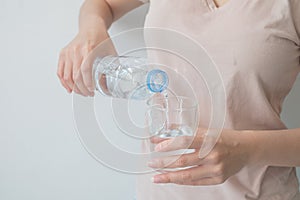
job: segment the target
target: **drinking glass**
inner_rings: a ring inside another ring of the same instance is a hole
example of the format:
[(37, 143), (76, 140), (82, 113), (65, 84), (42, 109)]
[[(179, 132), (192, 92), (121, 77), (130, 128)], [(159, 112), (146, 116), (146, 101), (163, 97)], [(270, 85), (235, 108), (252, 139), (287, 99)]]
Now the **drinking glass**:
[[(164, 139), (175, 137), (186, 136), (194, 136), (196, 132), (198, 124), (198, 105), (196, 100), (189, 97), (181, 96), (175, 96), (169, 97), (162, 95), (158, 97), (156, 95), (147, 101), (148, 108), (147, 113), (147, 120), (149, 131), (150, 136), (158, 137)], [(169, 159), (169, 163), (165, 163), (166, 166), (162, 169), (154, 169), (161, 173), (182, 169), (185, 169), (183, 168), (167, 169), (168, 165), (176, 161), (182, 154), (193, 153), (196, 151), (193, 149), (189, 149), (189, 143), (185, 148), (173, 151), (165, 152), (154, 152), (155, 144), (150, 144), (150, 150), (152, 153), (150, 157), (152, 159), (161, 157), (172, 156), (173, 159)]]
[(183, 96), (174, 96), (170, 97), (164, 96), (155, 96), (147, 101), (148, 108), (147, 115), (147, 119), (149, 128), (149, 132), (152, 136), (156, 136), (162, 138), (168, 138), (182, 136), (192, 136), (197, 128), (198, 122), (198, 105), (196, 100), (192, 98)]

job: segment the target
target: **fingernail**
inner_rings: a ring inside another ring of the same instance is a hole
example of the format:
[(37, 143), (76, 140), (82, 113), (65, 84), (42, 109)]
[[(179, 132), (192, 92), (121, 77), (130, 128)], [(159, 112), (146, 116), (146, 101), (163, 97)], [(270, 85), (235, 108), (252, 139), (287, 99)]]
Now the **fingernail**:
[(159, 183), (163, 182), (163, 179), (159, 176), (156, 176), (152, 177), (152, 182), (155, 183)]
[(161, 144), (157, 144), (154, 149), (156, 151), (160, 151), (161, 149)]
[(156, 151), (161, 151), (165, 149), (167, 147), (168, 147), (171, 142), (171, 140), (167, 140), (165, 141), (164, 141), (156, 145), (154, 149)]
[(149, 161), (148, 163), (147, 161), (147, 166), (149, 167), (153, 167), (154, 166), (154, 162), (153, 161)]
[(90, 92), (94, 92), (94, 89), (92, 87), (88, 87), (88, 89)]
[(150, 167), (157, 167), (158, 161), (156, 160), (152, 160), (150, 161), (146, 164)]
[(150, 142), (152, 143), (156, 143), (154, 142), (158, 139), (154, 136), (150, 138)]

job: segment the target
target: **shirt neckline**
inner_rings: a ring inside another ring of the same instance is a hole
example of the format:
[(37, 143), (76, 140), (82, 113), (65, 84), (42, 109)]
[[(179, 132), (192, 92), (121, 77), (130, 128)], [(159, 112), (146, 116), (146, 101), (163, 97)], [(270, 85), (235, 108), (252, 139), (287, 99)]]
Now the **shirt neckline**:
[(220, 6), (219, 8), (214, 0), (202, 0), (205, 1), (207, 5), (211, 12), (218, 12), (228, 9), (233, 5), (235, 0), (230, 0), (226, 3), (224, 5)]

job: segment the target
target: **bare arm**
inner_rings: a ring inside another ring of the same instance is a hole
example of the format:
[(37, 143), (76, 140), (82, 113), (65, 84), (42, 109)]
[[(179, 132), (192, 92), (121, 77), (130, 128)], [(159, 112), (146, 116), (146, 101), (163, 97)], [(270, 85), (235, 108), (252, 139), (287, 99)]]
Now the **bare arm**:
[(79, 32), (83, 32), (91, 30), (95, 30), (97, 28), (103, 29), (107, 30), (113, 22), (121, 17), (128, 12), (143, 4), (138, 0), (86, 0), (82, 6), (80, 11), (79, 22)]
[(101, 42), (109, 38), (107, 31), (113, 22), (131, 10), (143, 4), (138, 0), (86, 0), (83, 4), (80, 10), (79, 21), (79, 31), (75, 38), (64, 48), (62, 50), (60, 54), (59, 59), (57, 74), (62, 84), (70, 94), (73, 90), (74, 91), (85, 96), (93, 96), (94, 86), (92, 79), (91, 66), (87, 69), (83, 69), (82, 62), (93, 49)]
[(248, 135), (254, 147), (253, 150), (253, 158), (254, 162), (257, 162), (263, 165), (274, 166), (300, 166), (300, 128), (296, 129), (283, 130), (263, 131), (254, 131)]
[(155, 151), (170, 151), (188, 148), (193, 149), (197, 152), (190, 154), (185, 154), (180, 157), (165, 157), (154, 160), (148, 163), (149, 167), (156, 168), (162, 168), (167, 166), (168, 168), (189, 167), (186, 169), (165, 173), (159, 174), (153, 177), (153, 182), (158, 183), (172, 183), (188, 185), (210, 185), (221, 184), (244, 167), (248, 165), (265, 166), (283, 166), (287, 167), (300, 166), (300, 128), (287, 130), (222, 130), (220, 137), (211, 152), (203, 158), (199, 158), (199, 151), (204, 141), (204, 135), (207, 129), (199, 128), (196, 137), (187, 136), (177, 137), (170, 139), (152, 138), (152, 142), (157, 144)]

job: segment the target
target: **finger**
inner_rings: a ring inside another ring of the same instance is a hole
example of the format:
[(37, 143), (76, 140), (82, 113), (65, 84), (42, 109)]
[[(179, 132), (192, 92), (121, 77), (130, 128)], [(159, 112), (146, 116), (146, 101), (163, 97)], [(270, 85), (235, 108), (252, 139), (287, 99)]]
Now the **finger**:
[(201, 147), (203, 140), (203, 138), (204, 137), (196, 135), (198, 136), (182, 136), (171, 138), (172, 139), (165, 140), (157, 144), (155, 148), (155, 151), (163, 151), (161, 152), (177, 150), (182, 149), (198, 149)]
[(188, 185), (201, 186), (216, 185), (221, 184), (225, 182), (226, 178), (225, 178), (222, 176), (214, 176), (216, 177), (204, 178), (200, 179), (196, 181), (193, 181)]
[(160, 158), (155, 159), (148, 162), (148, 166), (154, 168), (178, 168), (183, 167), (196, 166), (202, 164), (203, 164), (203, 160), (200, 160), (198, 156), (199, 151), (196, 151), (193, 153), (184, 154), (176, 156), (171, 156)]
[(155, 136), (154, 136), (150, 138), (150, 142), (156, 144), (157, 144), (168, 139), (169, 138), (162, 138)]
[(152, 160), (147, 163), (149, 167), (154, 168), (177, 168), (193, 166), (201, 165), (214, 164), (212, 165), (220, 164), (220, 161), (221, 163), (219, 152), (215, 151), (211, 153), (206, 157), (202, 158), (199, 158), (199, 149), (198, 149), (191, 153), (184, 153), (180, 155), (176, 155), (163, 157), (157, 158)]
[(199, 186), (203, 185), (201, 186), (215, 185), (214, 181), (214, 177), (211, 177), (207, 178), (203, 178), (198, 181), (187, 181), (183, 183), (177, 183), (175, 184), (182, 185), (188, 185), (195, 186)]
[(76, 76), (76, 79), (75, 84), (79, 90), (80, 92), (78, 93), (84, 96), (88, 96), (92, 94), (88, 91), (83, 82), (82, 76), (80, 72), (78, 72)]
[(64, 79), (64, 58), (61, 56), (60, 56), (58, 64), (57, 72), (57, 76), (58, 76), (60, 81), (63, 86), (68, 92), (69, 94), (72, 91), (65, 82)]
[(80, 66), (82, 61), (82, 57), (81, 54), (76, 51), (75, 50), (72, 57), (73, 61), (73, 71), (72, 76), (73, 74), (73, 79), (75, 82), (78, 73), (80, 70)]
[(97, 88), (100, 89), (101, 89), (101, 91), (110, 96), (111, 96), (111, 94), (107, 86), (106, 77), (106, 75), (104, 74), (102, 74), (99, 79), (100, 80), (96, 80), (99, 81), (99, 84), (101, 88)]
[(212, 169), (212, 167), (208, 165), (203, 165), (195, 167), (194, 167), (173, 172), (163, 173), (165, 174), (159, 174), (153, 177), (153, 182), (156, 183), (167, 183), (184, 184), (189, 184), (193, 182), (199, 181), (201, 179), (206, 178), (210, 178), (216, 176), (217, 176)]
[(71, 90), (73, 90), (74, 84), (73, 78), (72, 77), (73, 71), (72, 67), (72, 63), (69, 59), (65, 61), (64, 73), (63, 78), (64, 81), (68, 86)]
[(81, 53), (77, 50), (75, 50), (73, 54), (73, 79), (77, 88), (80, 92), (79, 93), (85, 96), (90, 96), (94, 95), (90, 92), (88, 90), (84, 84), (82, 77), (81, 71), (80, 66), (81, 68), (82, 59), (83, 61)]
[(81, 71), (84, 84), (91, 93), (94, 92), (94, 88), (95, 88), (92, 75), (93, 75), (93, 71), (92, 73), (93, 67), (93, 59), (89, 58), (83, 62), (81, 66)]
[(159, 151), (163, 152), (177, 150), (181, 149), (185, 149), (189, 147), (192, 141), (192, 137), (188, 136), (178, 136), (180, 137), (176, 137), (169, 139), (165, 140), (159, 143), (155, 146), (155, 151)]
[(76, 94), (81, 94), (80, 90), (79, 89), (75, 83), (74, 85), (74, 89), (73, 89)]

